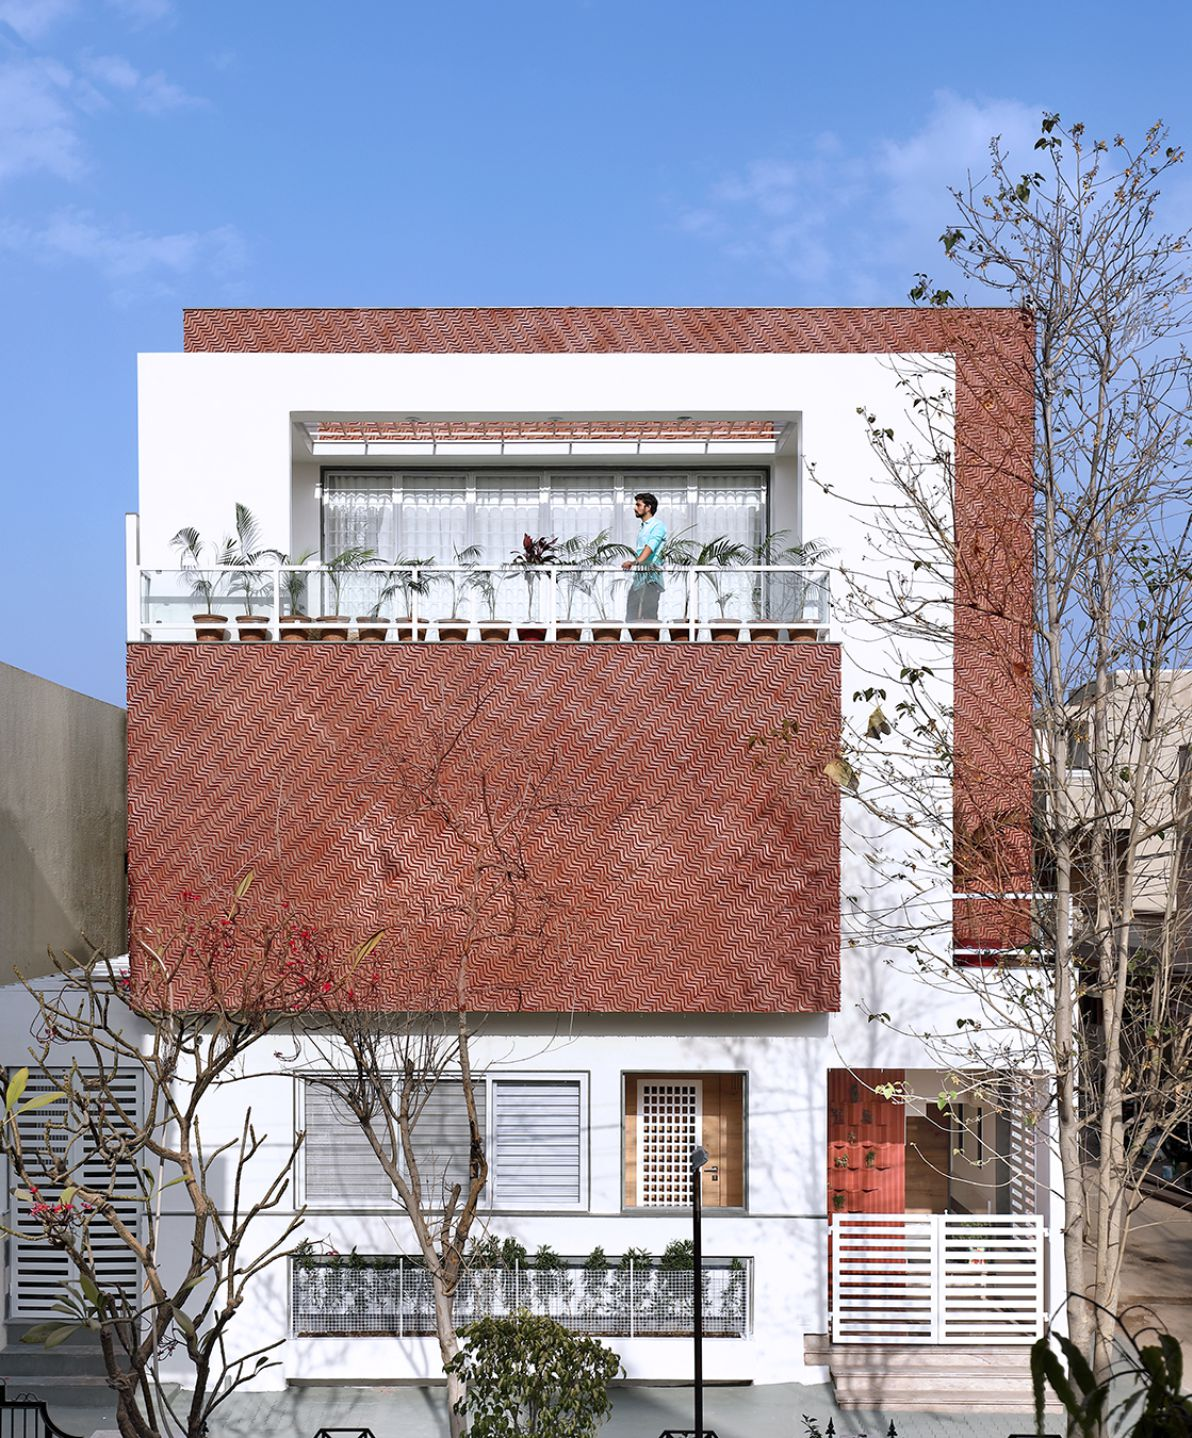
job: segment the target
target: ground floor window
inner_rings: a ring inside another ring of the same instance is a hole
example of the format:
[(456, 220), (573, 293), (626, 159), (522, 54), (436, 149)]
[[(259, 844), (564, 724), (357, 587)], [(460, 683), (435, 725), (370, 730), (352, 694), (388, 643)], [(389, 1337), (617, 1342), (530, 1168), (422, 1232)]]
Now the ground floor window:
[[(585, 1085), (580, 1076), (510, 1077), (487, 1075), (475, 1082), (475, 1102), (489, 1167), (486, 1201), (490, 1207), (505, 1209), (578, 1209), (587, 1207)], [(313, 1208), (387, 1207), (394, 1202), (394, 1192), (365, 1132), (343, 1102), (315, 1079), (303, 1084), (305, 1201)], [(466, 1188), (471, 1161), (469, 1129), (463, 1086), (458, 1080), (443, 1079), (428, 1087), (417, 1102), (412, 1144), (423, 1191), (434, 1203), (445, 1197), (456, 1183)]]
[(703, 1171), (701, 1198), (706, 1208), (741, 1208), (745, 1201), (744, 1078), (742, 1074), (626, 1074), (624, 1090), (624, 1206), (647, 1208), (688, 1208), (692, 1202), (690, 1158), (693, 1147), (701, 1145), (709, 1151), (709, 1162)]

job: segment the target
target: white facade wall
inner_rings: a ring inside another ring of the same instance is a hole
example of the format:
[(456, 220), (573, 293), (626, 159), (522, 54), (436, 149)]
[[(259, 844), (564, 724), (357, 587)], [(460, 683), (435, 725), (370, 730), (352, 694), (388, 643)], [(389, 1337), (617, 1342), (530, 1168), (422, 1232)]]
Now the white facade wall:
[[(762, 417), (799, 424), (798, 449), (776, 467), (772, 521), (834, 545), (833, 566), (853, 572), (869, 562), (853, 501), (878, 494), (878, 473), (856, 408), (863, 406), (898, 428), (907, 416), (892, 357), (844, 355), (232, 355), (200, 354), (143, 355), (140, 364), (140, 564), (175, 568), (169, 537), (191, 523), (212, 540), (228, 531), (234, 502), (249, 503), (268, 542), (294, 550), (310, 543), (317, 463), (296, 462), (295, 422), (302, 419), (664, 416)], [(670, 1240), (690, 1236), (686, 1216), (622, 1211), (622, 1082), (627, 1071), (746, 1073), (747, 1212), (707, 1214), (705, 1252), (754, 1257), (753, 1337), (706, 1343), (706, 1374), (768, 1382), (823, 1378), (803, 1365), (802, 1335), (826, 1328), (826, 1073), (836, 1066), (934, 1068), (934, 1057), (916, 1041), (867, 1020), (868, 1012), (885, 1011), (895, 1023), (949, 1029), (972, 1005), (931, 990), (899, 970), (897, 952), (845, 948), (840, 1013), (829, 1015), (722, 1017), (627, 1016), (501, 1020), (481, 1039), (479, 1060), (517, 1072), (579, 1072), (588, 1076), (589, 1207), (586, 1213), (493, 1215), (492, 1231), (569, 1255), (586, 1255), (597, 1243), (614, 1255), (633, 1244), (659, 1254)], [(286, 1344), (283, 1365), (258, 1379), (258, 1386), (278, 1386), (288, 1378), (395, 1379), (435, 1375), (439, 1367), (432, 1340), (307, 1339)], [(842, 706), (861, 713), (850, 696), (909, 658), (932, 666), (940, 702), (951, 695), (951, 654), (894, 650), (887, 635), (862, 623), (835, 623), (832, 637), (843, 645)], [(251, 1087), (255, 1121), (278, 1155), (294, 1131), (297, 1086), (285, 1071), (228, 1093), (208, 1119), (207, 1142), (239, 1132), (241, 1098)], [(309, 1213), (306, 1232), (344, 1251), (391, 1253), (406, 1249), (401, 1215), (396, 1212)], [(845, 801), (841, 893), (865, 892), (888, 909), (913, 897), (891, 884), (874, 894), (867, 822)], [(237, 1325), (247, 1347), (287, 1334), (285, 1271), (279, 1267), (260, 1280)], [(631, 1377), (689, 1377), (690, 1345), (681, 1339), (614, 1340)], [(27, 1048), (28, 1018), (10, 1004), (0, 1015), (5, 1056)], [(918, 901), (947, 913), (951, 876), (940, 871)], [(798, 467), (805, 455), (831, 490), (808, 484)], [(167, 1204), (164, 1222), (183, 1239), (185, 1219)]]

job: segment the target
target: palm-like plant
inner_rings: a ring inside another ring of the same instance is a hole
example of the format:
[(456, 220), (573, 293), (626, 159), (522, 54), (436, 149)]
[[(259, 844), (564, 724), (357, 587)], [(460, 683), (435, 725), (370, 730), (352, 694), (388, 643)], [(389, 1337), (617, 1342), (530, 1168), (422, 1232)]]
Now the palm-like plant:
[(298, 571), (315, 557), (317, 551), (311, 548), (292, 556), (280, 556), (280, 565), (286, 570), (282, 578), (282, 589), (285, 595), (289, 614), (294, 615), (304, 614), (307, 601), (308, 575)]
[(557, 561), (563, 569), (563, 579), (567, 592), (565, 617), (570, 621), (577, 596), (582, 594), (590, 599), (595, 598), (601, 619), (606, 617), (601, 586), (599, 569), (621, 560), (634, 557), (634, 551), (627, 545), (611, 540), (609, 531), (606, 527), (593, 537), (574, 536), (558, 544)]
[(449, 588), (451, 596), (451, 608), (449, 617), (458, 617), (460, 595), (466, 589), (471, 587), (472, 573), (481, 557), (482, 551), (478, 545), (471, 545), (461, 549), (453, 549), (454, 566), (441, 577)]
[(387, 563), (383, 575), (383, 582), (375, 602), (368, 613), (370, 618), (377, 618), (383, 604), (400, 594), (403, 600), (405, 618), (410, 614), (412, 595), (425, 595), (430, 589), (430, 578), (423, 572), (435, 563), (434, 557), (421, 558), (399, 555)]
[(329, 559), (325, 567), (333, 598), (333, 611), (337, 618), (340, 614), (341, 591), (348, 575), (376, 557), (376, 551), (371, 548), (351, 546)]
[(236, 572), (229, 581), (229, 592), (243, 594), (245, 614), (251, 616), (253, 601), (257, 594), (263, 573), (259, 566), (262, 559), (269, 558), (281, 563), (283, 557), (279, 550), (263, 546), (261, 541), (258, 524), (250, 509), (238, 501), (234, 508), (234, 535), (224, 541), (221, 564), (235, 566)]
[[(721, 535), (702, 543), (685, 532), (667, 543), (665, 553), (668, 564), (677, 568), (716, 569), (727, 570), (748, 563), (753, 556), (750, 547)], [(709, 572), (699, 576), (710, 585), (720, 617), (724, 619), (727, 606), (733, 592), (732, 585), (724, 575)], [(689, 606), (691, 591), (689, 586), (684, 605), (684, 618), (689, 618)]]
[(178, 551), (180, 570), (188, 577), (192, 594), (202, 596), (206, 613), (212, 612), (219, 583), (213, 568), (223, 562), (222, 556), (228, 546), (225, 540), (222, 551), (211, 543), (202, 539), (196, 527), (180, 528), (170, 541), (171, 547)]
[[(754, 617), (760, 619), (790, 618), (796, 620), (801, 619), (807, 588), (807, 579), (805, 575), (756, 574), (751, 591), (751, 600)], [(791, 541), (789, 529), (771, 533), (752, 549), (749, 562), (757, 566), (786, 565), (806, 568), (820, 566), (835, 551), (823, 540)], [(775, 587), (781, 587), (783, 602), (775, 602)], [(777, 614), (775, 610), (786, 610), (790, 613)]]

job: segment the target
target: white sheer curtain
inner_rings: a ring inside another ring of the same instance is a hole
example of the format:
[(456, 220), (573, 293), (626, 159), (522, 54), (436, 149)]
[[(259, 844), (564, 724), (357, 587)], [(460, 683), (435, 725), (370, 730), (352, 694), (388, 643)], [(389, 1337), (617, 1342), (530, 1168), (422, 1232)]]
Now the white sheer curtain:
[(385, 560), (401, 554), (451, 565), (457, 552), (477, 545), (485, 562), (507, 565), (526, 534), (592, 538), (605, 529), (617, 541), (631, 545), (638, 532), (631, 505), (635, 492), (649, 491), (659, 496), (659, 513), (672, 537), (686, 536), (700, 543), (722, 536), (742, 545), (758, 544), (766, 531), (766, 475), (765, 471), (553, 470), (527, 471), (490, 470), (328, 471), (323, 480), (323, 555), (326, 560), (351, 547), (373, 548)]

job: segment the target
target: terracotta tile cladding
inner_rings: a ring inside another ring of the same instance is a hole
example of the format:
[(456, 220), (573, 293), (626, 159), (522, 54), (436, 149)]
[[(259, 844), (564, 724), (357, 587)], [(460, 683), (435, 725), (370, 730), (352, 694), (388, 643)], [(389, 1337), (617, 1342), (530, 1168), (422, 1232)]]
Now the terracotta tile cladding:
[[(537, 892), (551, 896), (550, 941), (540, 948), (494, 950), (476, 959), (469, 994), (473, 1006), (490, 1010), (709, 1013), (826, 1012), (839, 1006), (840, 798), (822, 768), (839, 739), (839, 650), (828, 644), (714, 645), (360, 645), (134, 645), (129, 648), (129, 758), (130, 886), (134, 937), (178, 921), (183, 890), (225, 895), (250, 868), (260, 897), (283, 898), (345, 950), (379, 927), (388, 933), (375, 956), (383, 1008), (407, 1008), (415, 969), (400, 960), (393, 935), (424, 954), (448, 951), (455, 881), (452, 850), (411, 819), (394, 779), (427, 752), (429, 734), (462, 735), (469, 766), (517, 764), (540, 777), (550, 821), (527, 831), (523, 859)], [(782, 762), (759, 761), (750, 737), (775, 732), (787, 718), (798, 722), (794, 744)], [(467, 781), (447, 778), (461, 807), (476, 803)]]
[[(953, 354), (956, 362), (956, 578), (954, 684), (955, 821), (959, 835), (969, 836), (967, 866), (957, 886), (972, 893), (1019, 892), (1031, 887), (1029, 824), (1031, 749), (1030, 635), (1032, 591), (1033, 322), (1027, 313), (1012, 309), (572, 308), (383, 309), (195, 309), (184, 311), (184, 345), (188, 351), (351, 353), (746, 353)], [(968, 946), (1000, 946), (1025, 932), (1021, 906), (988, 900), (956, 904), (956, 923)]]

